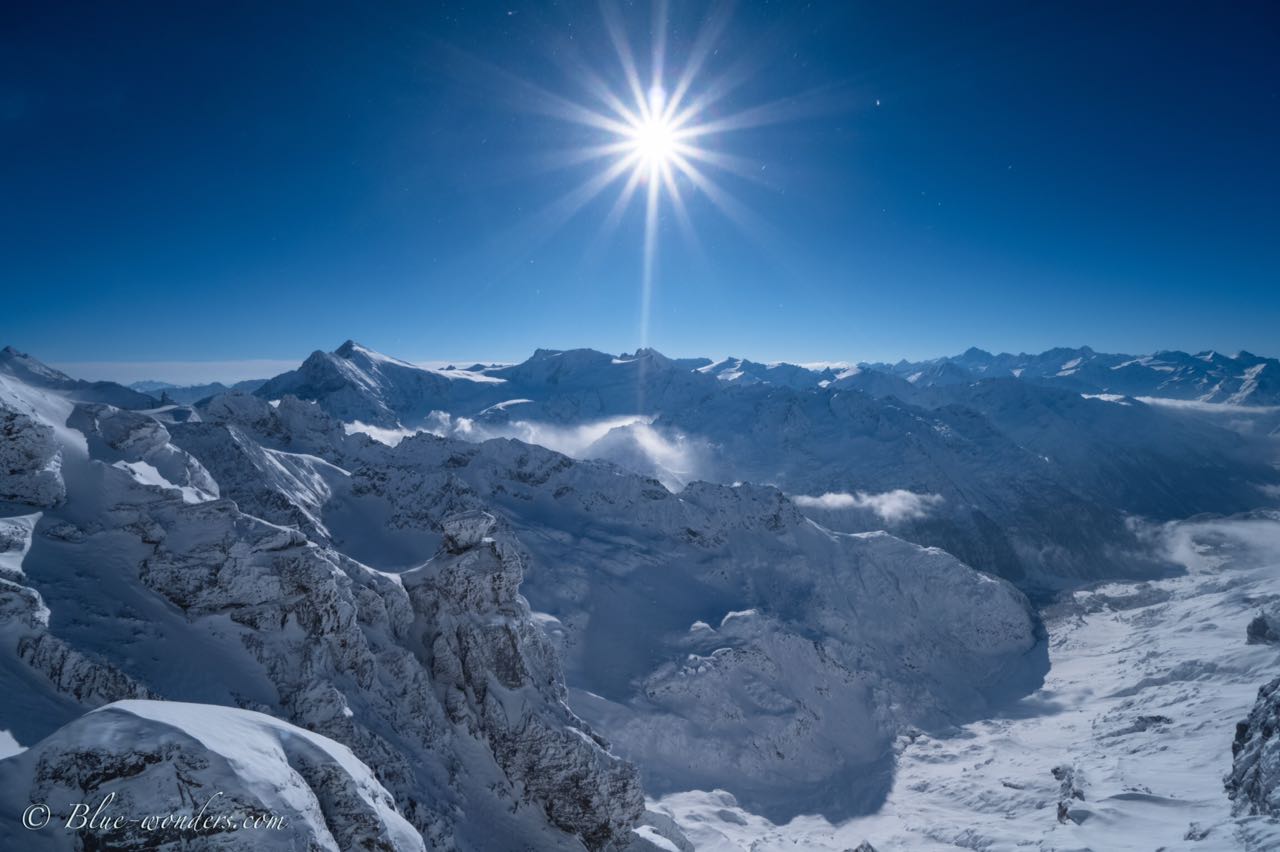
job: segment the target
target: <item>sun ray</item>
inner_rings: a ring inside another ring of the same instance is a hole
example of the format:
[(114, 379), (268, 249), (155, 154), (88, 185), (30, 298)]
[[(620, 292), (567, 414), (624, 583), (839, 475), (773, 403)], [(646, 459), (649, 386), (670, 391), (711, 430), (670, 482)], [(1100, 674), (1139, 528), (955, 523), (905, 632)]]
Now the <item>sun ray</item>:
[(694, 227), (676, 178), (676, 171), (672, 166), (672, 162), (664, 164), (662, 177), (665, 188), (671, 200), (671, 205), (674, 212), (683, 237), (688, 245), (692, 248), (701, 256), (701, 245)]
[(652, 297), (654, 268), (657, 258), (658, 207), (660, 190), (660, 184), (657, 178), (656, 165), (651, 165), (646, 203), (642, 268), (641, 311), (640, 318), (640, 338), (642, 346), (647, 345), (648, 341), (650, 312)]
[(818, 89), (797, 96), (782, 98), (752, 107), (715, 119), (695, 125), (682, 125), (674, 132), (678, 139), (687, 140), (706, 136), (776, 124), (792, 122), (827, 114), (844, 106), (848, 93), (836, 94), (827, 89)]
[(532, 168), (548, 171), (560, 170), (626, 154), (635, 147), (628, 141), (617, 141), (566, 149), (562, 151), (549, 152), (532, 161)]
[(641, 69), (617, 0), (600, 0), (600, 13), (621, 74), (622, 86), (610, 85), (602, 73), (582, 63), (571, 46), (558, 53), (556, 62), (583, 86), (589, 107), (558, 96), (536, 98), (533, 107), (598, 131), (605, 138), (569, 150), (556, 162), (565, 166), (605, 162), (598, 177), (574, 189), (541, 216), (566, 220), (624, 175), (626, 179), (600, 225), (592, 246), (611, 235), (633, 204), (642, 206), (643, 228), (640, 277), (640, 344), (648, 346), (653, 302), (659, 278), (660, 244), (664, 210), (671, 213), (688, 246), (700, 257), (702, 253), (690, 205), (704, 203), (756, 238), (769, 230), (748, 206), (717, 180), (720, 175), (765, 184), (760, 163), (723, 149), (722, 138), (737, 132), (817, 114), (822, 93), (778, 100), (729, 111), (721, 105), (759, 70), (758, 56), (739, 60), (711, 75), (706, 73), (730, 18), (732, 2), (718, 2), (701, 24), (677, 74), (668, 75), (670, 0), (655, 0), (651, 8), (649, 51), (639, 54), (649, 62)]
[(676, 140), (673, 145), (673, 151), (688, 158), (756, 182), (763, 183), (759, 161), (728, 153), (695, 146)]
[(731, 4), (727, 3), (718, 4), (701, 26), (684, 67), (673, 89), (667, 105), (667, 118), (675, 127), (679, 124), (676, 120), (677, 111), (694, 80), (704, 65), (721, 33), (727, 25), (730, 18)]
[(641, 79), (619, 11), (615, 3), (606, 0), (602, 0), (601, 7), (605, 25), (624, 73), (627, 84), (631, 91), (642, 119), (648, 120), (648, 105)]
[(668, 0), (655, 0), (653, 7), (652, 37), (653, 43), (650, 91), (661, 87), (663, 82), (666, 54), (666, 44), (668, 5)]
[(673, 163), (722, 213), (753, 238), (762, 239), (768, 236), (770, 231), (763, 222), (748, 206), (680, 154), (674, 154)]

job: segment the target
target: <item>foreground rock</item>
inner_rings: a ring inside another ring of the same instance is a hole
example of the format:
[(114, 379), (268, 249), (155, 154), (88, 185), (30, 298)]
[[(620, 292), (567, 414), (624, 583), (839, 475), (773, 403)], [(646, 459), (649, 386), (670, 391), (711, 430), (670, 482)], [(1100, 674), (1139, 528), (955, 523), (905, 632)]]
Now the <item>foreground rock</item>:
[[(474, 513), (440, 518), (445, 548), (415, 571), (397, 576), (376, 571), (294, 530), (243, 513), (195, 457), (170, 442), (168, 429), (140, 414), (97, 404), (66, 408), (65, 423), (20, 422), (24, 434), (76, 443), (77, 462), (64, 471), (72, 498), (48, 511), (0, 519), (0, 685), (7, 696), (0, 724), (33, 751), (21, 757), (32, 782), (13, 796), (54, 795), (59, 785), (87, 794), (137, 770), (158, 781), (139, 782), (136, 805), (166, 800), (147, 793), (156, 783), (178, 797), (187, 779), (203, 791), (202, 772), (219, 759), (150, 734), (179, 701), (223, 707), (188, 714), (180, 728), (223, 757), (227, 749), (208, 740), (240, 724), (230, 707), (263, 712), (286, 722), (259, 721), (289, 740), (293, 725), (350, 749), (358, 762), (346, 778), (287, 749), (281, 760), (306, 782), (307, 795), (291, 775), (280, 782), (306, 829), (283, 848), (600, 849), (627, 845), (644, 806), (637, 774), (568, 709), (559, 662), (518, 592), (524, 570), (514, 538), (490, 516)], [(83, 712), (126, 698), (163, 699), (139, 722)], [(24, 465), (18, 485), (30, 491), (45, 467)], [(153, 741), (145, 753), (112, 754), (117, 743)], [(243, 809), (274, 809), (269, 796), (236, 801)], [(404, 843), (396, 820), (411, 826), (418, 843)], [(309, 796), (341, 814), (322, 812), (303, 801)]]
[[(31, 850), (124, 849), (282, 850), (412, 852), (425, 849), (420, 833), (397, 812), (394, 800), (370, 769), (341, 744), (259, 713), (207, 705), (149, 701), (122, 701), (86, 714), (26, 751), (0, 763), (0, 832)], [(41, 826), (42, 812), (32, 813), (30, 825), (18, 825), (19, 816), (34, 802), (49, 808), (49, 824)], [(97, 815), (95, 828), (86, 823)]]

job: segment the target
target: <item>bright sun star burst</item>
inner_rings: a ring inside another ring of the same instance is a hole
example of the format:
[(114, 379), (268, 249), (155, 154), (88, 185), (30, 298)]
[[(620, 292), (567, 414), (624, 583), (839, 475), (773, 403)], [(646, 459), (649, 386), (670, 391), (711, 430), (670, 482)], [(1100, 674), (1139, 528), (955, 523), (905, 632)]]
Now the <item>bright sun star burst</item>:
[(650, 89), (648, 111), (628, 127), (628, 137), (633, 147), (632, 155), (637, 159), (637, 168), (646, 169), (653, 173), (660, 173), (670, 168), (677, 150), (676, 127), (671, 116), (663, 110), (665, 95), (661, 87), (655, 86)]
[[(558, 161), (563, 167), (600, 162), (600, 169), (542, 212), (541, 217), (553, 227), (570, 219), (612, 185), (622, 184), (615, 200), (600, 226), (604, 235), (615, 229), (638, 195), (643, 197), (644, 229), (641, 275), (640, 343), (648, 345), (650, 304), (654, 284), (661, 210), (669, 209), (687, 242), (699, 246), (686, 198), (699, 197), (747, 231), (759, 234), (763, 222), (717, 179), (721, 172), (761, 184), (763, 167), (758, 161), (711, 146), (733, 132), (798, 118), (797, 99), (758, 104), (737, 111), (725, 110), (725, 101), (752, 76), (742, 61), (711, 75), (705, 69), (727, 24), (730, 5), (716, 5), (705, 18), (684, 55), (679, 73), (669, 73), (667, 66), (667, 2), (658, 0), (653, 5), (651, 60), (642, 75), (616, 1), (603, 0), (600, 9), (625, 82), (621, 93), (588, 65), (574, 65), (573, 77), (584, 84), (590, 98), (585, 104), (525, 83), (524, 90), (532, 96), (528, 107), (591, 130), (596, 135), (589, 144), (564, 150)], [(718, 116), (706, 117), (712, 107)]]

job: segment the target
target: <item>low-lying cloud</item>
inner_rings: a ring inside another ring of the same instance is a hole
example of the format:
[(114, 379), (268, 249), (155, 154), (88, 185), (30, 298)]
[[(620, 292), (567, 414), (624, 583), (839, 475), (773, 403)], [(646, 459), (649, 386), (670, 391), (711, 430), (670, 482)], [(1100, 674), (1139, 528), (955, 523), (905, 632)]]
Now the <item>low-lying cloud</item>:
[(418, 430), (402, 428), (388, 428), (364, 423), (360, 421), (353, 421), (343, 424), (344, 430), (347, 434), (362, 433), (381, 443), (391, 446), (396, 446), (405, 438), (424, 430)]
[(1239, 559), (1258, 565), (1280, 565), (1280, 512), (1264, 511), (1247, 516), (1171, 522), (1152, 528), (1138, 528), (1139, 534), (1155, 546), (1159, 554), (1170, 561), (1180, 564), (1192, 572), (1218, 570), (1223, 563)]
[(393, 446), (408, 436), (423, 431), (439, 436), (477, 442), (498, 438), (514, 439), (541, 446), (575, 458), (608, 460), (631, 471), (656, 478), (674, 492), (704, 474), (707, 468), (708, 450), (705, 443), (673, 430), (654, 427), (652, 417), (634, 415), (606, 418), (574, 425), (562, 425), (526, 420), (486, 423), (436, 410), (420, 430), (384, 428), (358, 422), (346, 423), (346, 432), (362, 432), (383, 443)]
[(818, 508), (832, 511), (843, 510), (868, 510), (880, 517), (885, 523), (895, 523), (924, 517), (945, 500), (940, 494), (918, 493), (903, 489), (896, 489), (882, 493), (854, 492), (828, 492), (818, 496), (795, 495), (791, 498), (795, 504), (803, 508)]

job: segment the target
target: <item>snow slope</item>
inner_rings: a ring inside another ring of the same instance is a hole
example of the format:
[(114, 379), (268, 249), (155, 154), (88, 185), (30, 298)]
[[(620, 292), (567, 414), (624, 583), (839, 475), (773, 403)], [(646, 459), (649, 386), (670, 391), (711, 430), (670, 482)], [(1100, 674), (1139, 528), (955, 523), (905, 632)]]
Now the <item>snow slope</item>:
[(1280, 846), (1280, 826), (1273, 819), (1234, 812), (1223, 783), (1231, 768), (1236, 724), (1250, 713), (1259, 689), (1280, 668), (1280, 647), (1246, 642), (1246, 626), (1262, 606), (1280, 599), (1280, 515), (1265, 517), (1173, 523), (1159, 533), (1168, 549), (1188, 569), (1186, 575), (1147, 583), (1110, 583), (1079, 591), (1047, 613), (1050, 667), (1042, 687), (983, 720), (954, 728), (911, 732), (896, 741), (897, 773), (880, 812), (836, 825), (812, 816), (777, 825), (748, 811), (725, 792), (684, 793), (666, 797), (651, 807), (674, 818), (701, 851), (844, 850), (867, 840), (877, 850), (1155, 850), (1267, 850)]
[[(74, 850), (88, 839), (104, 848), (125, 848), (141, 842), (149, 849), (171, 848), (292, 850), (305, 849), (338, 852), (359, 848), (406, 852), (424, 849), (422, 836), (397, 812), (393, 798), (369, 769), (344, 745), (260, 713), (208, 705), (137, 700), (112, 703), (80, 717), (16, 757), (0, 763), (0, 837), (21, 838), (25, 850)], [(132, 823), (117, 828), (74, 831), (66, 828), (77, 804), (90, 804), (94, 810), (107, 799), (106, 815), (134, 820), (157, 817), (149, 828)], [(31, 803), (42, 803), (52, 811), (50, 824), (36, 831), (21, 825), (18, 818)], [(187, 819), (186, 828), (161, 826), (161, 820), (170, 816)], [(268, 828), (252, 821), (267, 818), (282, 820)]]

